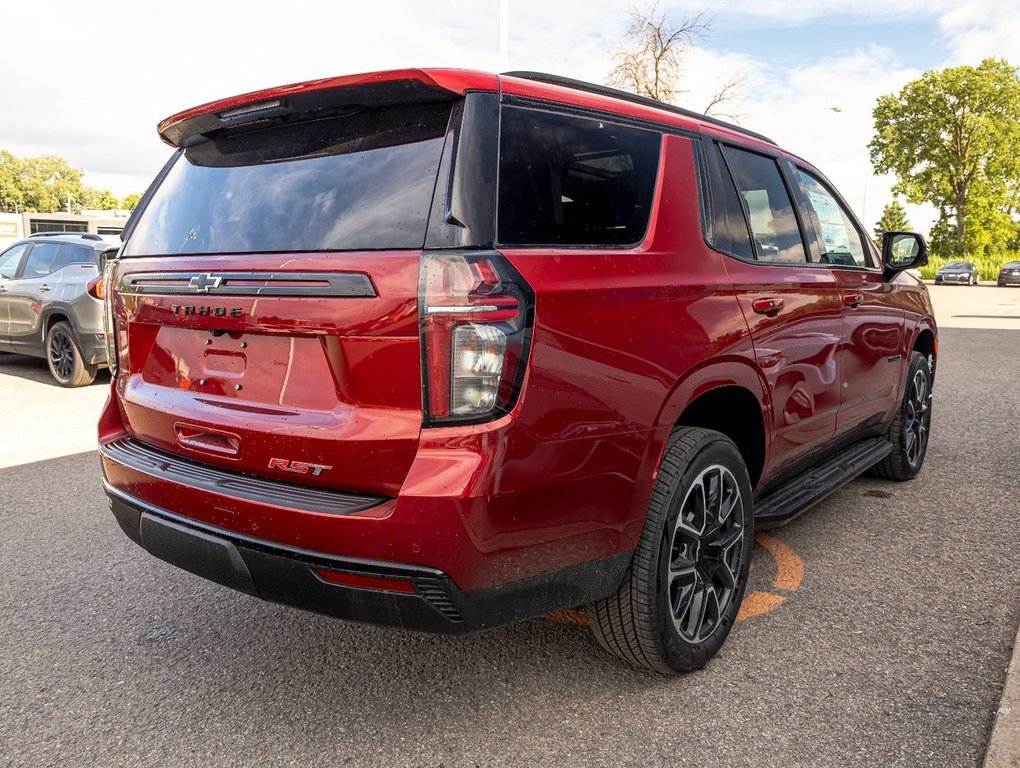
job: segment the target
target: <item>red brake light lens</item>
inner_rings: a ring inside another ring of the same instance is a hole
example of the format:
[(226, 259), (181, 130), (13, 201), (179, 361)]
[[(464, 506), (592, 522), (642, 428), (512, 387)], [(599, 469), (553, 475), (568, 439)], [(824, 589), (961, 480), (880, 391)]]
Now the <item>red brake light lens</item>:
[(532, 290), (501, 254), (494, 252), (463, 253), (427, 252), (422, 257), (420, 272), (421, 339), (423, 350), (423, 394), (426, 424), (451, 423), (473, 423), (496, 418), (512, 409), (521, 388), (533, 321), (534, 301)]

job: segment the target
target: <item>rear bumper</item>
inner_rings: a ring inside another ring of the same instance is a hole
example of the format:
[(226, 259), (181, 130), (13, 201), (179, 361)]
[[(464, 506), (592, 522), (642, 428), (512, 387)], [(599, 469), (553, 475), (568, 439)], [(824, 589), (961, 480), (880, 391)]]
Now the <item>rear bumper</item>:
[(1001, 286), (1020, 285), (1020, 275), (1007, 275), (997, 277), (997, 285)]
[[(555, 609), (582, 604), (608, 595), (620, 583), (630, 560), (630, 553), (582, 564), (539, 576), (483, 590), (463, 591), (442, 571), (421, 566), (347, 558), (284, 546), (208, 526), (141, 502), (104, 483), (112, 512), (126, 535), (154, 556), (197, 575), (248, 594), (306, 610), (355, 621), (450, 634), (470, 632), (537, 616)], [(346, 583), (336, 584), (326, 580), (332, 576)]]
[(80, 332), (77, 339), (82, 357), (87, 364), (107, 365), (107, 355), (104, 334), (100, 333), (94, 333)]

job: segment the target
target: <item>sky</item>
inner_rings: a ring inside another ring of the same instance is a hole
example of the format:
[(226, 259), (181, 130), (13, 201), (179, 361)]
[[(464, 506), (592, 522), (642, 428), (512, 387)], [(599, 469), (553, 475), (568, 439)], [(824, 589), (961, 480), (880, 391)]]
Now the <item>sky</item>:
[[(143, 191), (172, 151), (158, 139), (154, 125), (165, 116), (207, 101), (269, 86), (335, 75), (402, 67), (463, 67), (490, 71), (535, 70), (601, 83), (610, 69), (612, 48), (621, 43), (628, 24), (628, 0), (506, 0), (506, 56), (501, 53), (500, 0), (377, 0), (372, 3), (309, 0), (228, 2), (109, 0), (103, 3), (53, 0), (44, 4), (18, 3), (4, 10), (5, 28), (25, 30), (24, 45), (9, 50), (0, 75), (4, 97), (0, 118), (0, 146), (20, 155), (59, 154), (86, 171), (86, 183), (122, 195)], [(738, 74), (745, 79), (740, 101), (730, 109), (740, 124), (765, 134), (820, 168), (834, 183), (866, 226), (872, 226), (891, 197), (892, 178), (874, 176), (868, 157), (874, 103), (879, 95), (896, 92), (923, 71), (1000, 57), (1020, 66), (1020, 17), (1012, 0), (735, 0), (723, 3), (660, 0), (659, 7), (677, 18), (704, 10), (712, 32), (687, 57), (684, 72), (687, 91), (677, 103), (701, 111), (717, 83)], [(926, 233), (935, 215), (932, 208), (909, 206), (913, 228)], [(45, 45), (27, 45), (29, 36), (44, 35)]]

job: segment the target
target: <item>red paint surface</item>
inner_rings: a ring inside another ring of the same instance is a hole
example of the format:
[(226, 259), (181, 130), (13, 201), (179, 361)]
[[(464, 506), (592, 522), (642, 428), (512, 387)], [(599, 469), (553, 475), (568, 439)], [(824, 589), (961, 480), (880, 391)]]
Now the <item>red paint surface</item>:
[[(740, 386), (753, 394), (764, 411), (768, 448), (760, 485), (845, 430), (887, 416), (898, 400), (902, 368), (887, 363), (890, 355), (907, 355), (921, 327), (934, 327), (924, 287), (904, 276), (892, 287), (877, 273), (748, 265), (711, 250), (702, 237), (692, 141), (667, 135), (663, 145), (656, 201), (645, 241), (630, 249), (509, 249), (501, 251), (536, 292), (536, 318), (524, 389), (512, 414), (481, 425), (423, 429), (417, 304), (419, 252), (188, 256), (121, 260), (117, 273), (226, 270), (362, 272), (371, 278), (378, 295), (372, 298), (201, 297), (201, 304), (227, 309), (225, 316), (177, 316), (170, 307), (182, 297), (115, 295), (121, 367), (100, 426), (101, 442), (126, 432), (156, 448), (196, 458), (196, 450), (180, 442), (173, 425), (181, 422), (238, 436), (239, 457), (202, 452), (201, 461), (235, 471), (294, 481), (274, 459), (325, 465), (331, 469), (299, 478), (309, 485), (395, 497), (380, 507), (349, 516), (317, 514), (235, 499), (161, 481), (103, 459), (109, 484), (142, 501), (220, 528), (313, 551), (438, 568), (467, 590), (483, 588), (631, 550), (641, 529), (659, 459), (670, 431), (692, 399), (718, 386)], [(612, 111), (724, 136), (728, 131), (643, 106), (513, 78), (501, 78), (504, 91)], [(412, 71), (385, 76), (427, 78), (451, 90), (496, 89), (496, 77), (456, 71)], [(193, 109), (166, 122), (273, 96), (278, 88)], [(782, 298), (779, 314), (755, 313), (755, 300)], [(863, 302), (851, 309), (840, 298), (847, 292), (861, 293)], [(342, 78), (294, 88), (337, 87)]]

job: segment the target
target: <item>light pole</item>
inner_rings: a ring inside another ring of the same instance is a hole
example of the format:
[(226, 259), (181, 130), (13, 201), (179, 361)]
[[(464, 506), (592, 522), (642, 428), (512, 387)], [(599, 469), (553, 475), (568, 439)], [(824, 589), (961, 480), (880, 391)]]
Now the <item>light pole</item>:
[(509, 0), (499, 0), (499, 21), (500, 43), (500, 71), (506, 71), (509, 69), (508, 60), (508, 8)]
[(830, 106), (826, 108), (823, 132), (823, 166), (827, 166), (828, 160), (829, 138), (829, 125), (832, 112), (833, 113), (838, 113), (842, 112), (842, 108), (837, 106)]

